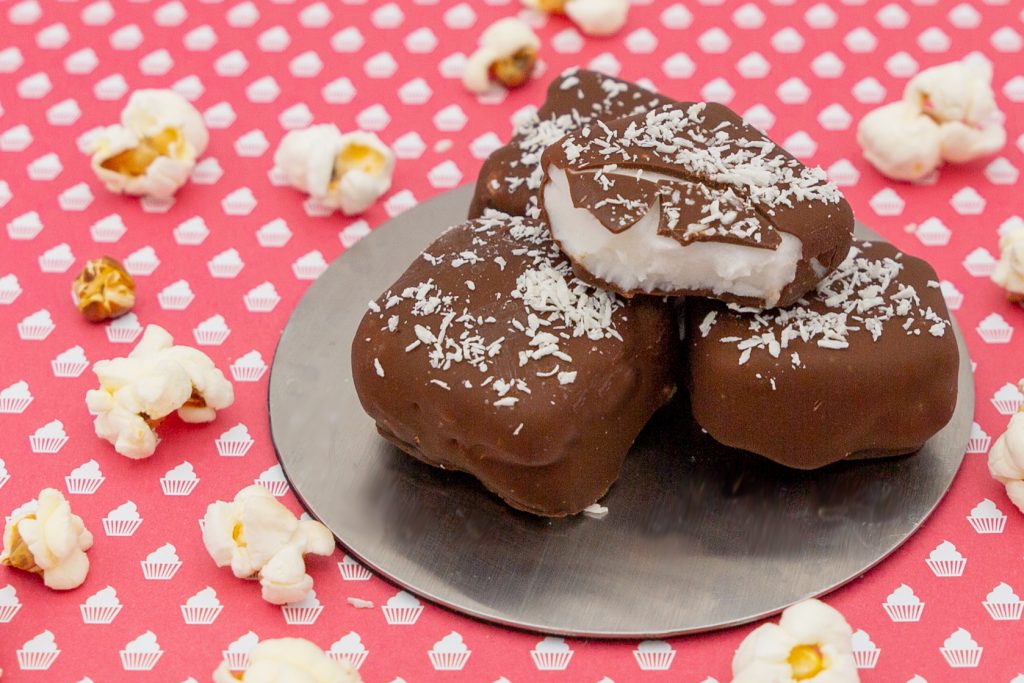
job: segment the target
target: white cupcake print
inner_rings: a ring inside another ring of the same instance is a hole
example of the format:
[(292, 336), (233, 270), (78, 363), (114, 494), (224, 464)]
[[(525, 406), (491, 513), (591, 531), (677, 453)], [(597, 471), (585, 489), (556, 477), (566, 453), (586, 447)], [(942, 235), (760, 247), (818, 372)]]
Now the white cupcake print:
[(49, 669), (60, 654), (52, 632), (45, 630), (23, 644), (21, 648), (17, 650), (17, 657), (20, 669), (24, 671), (44, 671)]
[(215, 590), (211, 587), (207, 586), (187, 599), (185, 604), (180, 606), (185, 624), (193, 625), (207, 625), (212, 624), (223, 609), (222, 605), (218, 598)]
[(175, 227), (173, 231), (173, 235), (176, 243), (183, 246), (193, 246), (201, 244), (206, 238), (210, 232), (203, 219), (197, 215), (184, 221)]
[(368, 651), (363, 644), (358, 633), (351, 631), (332, 644), (327, 651), (327, 655), (332, 659), (337, 660), (348, 660), (357, 671), (362, 665), (368, 655)]
[(63, 167), (58, 156), (54, 153), (48, 153), (32, 161), (26, 168), (27, 174), (31, 180), (48, 182), (56, 178), (62, 172)]
[(23, 290), (21, 287), (17, 277), (13, 274), (8, 274), (0, 277), (0, 305), (8, 305), (13, 303), (21, 294)]
[(372, 579), (372, 573), (350, 556), (343, 554), (342, 559), (338, 564), (339, 570), (344, 581), (366, 581)]
[(111, 343), (126, 344), (131, 344), (141, 335), (143, 328), (137, 316), (134, 312), (131, 311), (121, 316), (110, 321), (105, 327), (106, 336)]
[(675, 650), (666, 642), (658, 640), (646, 640), (639, 643), (633, 654), (641, 670), (650, 671), (665, 671), (669, 670), (676, 654)]
[(993, 405), (1001, 415), (1010, 416), (1019, 411), (1024, 404), (1024, 392), (1023, 394), (1015, 383), (1006, 383), (1001, 388), (996, 391), (991, 400)]
[(998, 534), (1003, 532), (1005, 528), (1007, 517), (996, 505), (992, 500), (985, 498), (972, 509), (970, 514), (967, 519), (976, 532), (980, 534)]
[(911, 588), (905, 584), (900, 584), (888, 597), (883, 607), (893, 622), (918, 622), (922, 615), (925, 604), (916, 596)]
[(937, 577), (962, 577), (967, 561), (951, 542), (943, 541), (932, 551), (926, 561), (929, 567)]
[(1021, 619), (1024, 612), (1024, 603), (1008, 584), (1001, 582), (993, 590), (988, 593), (983, 605), (993, 619), (999, 621), (1016, 621)]
[(574, 653), (562, 637), (546, 637), (537, 643), (530, 654), (538, 671), (562, 671), (566, 670)]
[(242, 671), (248, 668), (250, 662), (249, 657), (249, 652), (259, 643), (259, 636), (252, 631), (248, 631), (237, 639), (229, 644), (227, 648), (221, 652), (231, 671)]
[(290, 625), (310, 625), (314, 624), (324, 609), (314, 590), (310, 589), (309, 593), (305, 598), (300, 601), (285, 604), (281, 606), (282, 612), (286, 623)]
[(19, 322), (17, 327), (19, 336), (23, 341), (41, 341), (46, 339), (55, 328), (50, 313), (45, 309), (41, 309), (27, 316)]
[(236, 248), (230, 248), (214, 256), (208, 263), (208, 269), (210, 273), (214, 278), (227, 279), (235, 278), (241, 271), (245, 265)]
[(222, 315), (216, 314), (199, 323), (193, 330), (193, 335), (197, 344), (201, 346), (219, 346), (226, 340), (231, 331)]
[(256, 233), (257, 241), (261, 247), (276, 248), (283, 247), (292, 238), (292, 232), (285, 221), (280, 218), (276, 218), (260, 227)]
[[(193, 183), (201, 185), (212, 185), (217, 183), (223, 176), (224, 172), (218, 160), (214, 157), (206, 157), (198, 162), (192, 172), (190, 177)], [(205, 234), (201, 237), (192, 238), (192, 241), (181, 242), (178, 232), (175, 233), (176, 241), (180, 244), (200, 244), (205, 238)]]
[(255, 382), (260, 380), (267, 370), (268, 366), (260, 353), (256, 350), (252, 350), (237, 359), (230, 367), (230, 371), (234, 380), (240, 382)]
[(983, 650), (971, 636), (969, 632), (963, 628), (959, 628), (945, 640), (940, 651), (951, 668), (975, 668), (979, 666)]
[(240, 457), (245, 455), (252, 446), (254, 441), (249, 434), (248, 429), (245, 424), (239, 423), (222, 433), (215, 443), (219, 455), (226, 457)]
[(27, 148), (33, 141), (33, 137), (29, 128), (24, 124), (19, 124), (3, 132), (0, 136), (0, 151), (20, 152)]
[(134, 276), (148, 276), (152, 274), (159, 265), (160, 261), (153, 247), (147, 245), (129, 254), (123, 261), (124, 266), (128, 273)]
[(95, 243), (116, 243), (127, 231), (122, 218), (116, 214), (111, 214), (93, 223), (90, 227), (90, 235)]
[(259, 477), (254, 480), (255, 484), (261, 485), (268, 489), (272, 495), (279, 497), (283, 496), (288, 490), (288, 484), (280, 464), (270, 467), (262, 472)]
[(235, 190), (224, 197), (221, 202), (222, 208), (225, 214), (233, 216), (246, 216), (252, 213), (258, 203), (251, 189), (247, 187), (243, 187)]
[(9, 584), (0, 588), (0, 624), (5, 624), (11, 622), (22, 606), (20, 600), (18, 599), (16, 590), (13, 585)]
[[(412, 625), (416, 623), (424, 608), (418, 599), (410, 593), (404, 591), (400, 591), (386, 601), (382, 608), (386, 622), (391, 625)], [(342, 570), (343, 578), (345, 572)]]
[(94, 197), (88, 185), (83, 182), (68, 188), (58, 195), (58, 203), (63, 210), (76, 212), (83, 211), (89, 207), (93, 201)]
[(266, 281), (247, 292), (243, 297), (243, 301), (247, 310), (251, 312), (258, 313), (273, 311), (281, 299), (273, 283)]
[(966, 450), (967, 453), (976, 454), (983, 454), (987, 453), (991, 446), (992, 438), (977, 422), (973, 422)]
[(319, 277), (327, 268), (327, 264), (322, 253), (318, 250), (313, 250), (298, 258), (292, 265), (292, 269), (297, 279), (304, 280), (313, 280)]
[(65, 483), (69, 494), (82, 495), (91, 495), (96, 492), (105, 479), (98, 463), (96, 460), (90, 459), (72, 470), (65, 478)]
[(143, 521), (134, 502), (128, 501), (108, 513), (102, 520), (104, 530), (107, 536), (116, 537), (129, 537), (133, 535)]
[(192, 464), (187, 461), (185, 461), (166, 472), (160, 480), (161, 488), (164, 494), (168, 496), (187, 496), (191, 494), (199, 482), (199, 478), (195, 474)]
[(125, 671), (150, 671), (155, 667), (163, 652), (160, 647), (155, 634), (151, 631), (146, 631), (128, 643), (120, 652), (122, 666)]
[(123, 607), (114, 588), (108, 585), (87, 598), (85, 602), (80, 607), (83, 622), (87, 624), (111, 624)]
[[(23, 241), (29, 241), (33, 239), (44, 229), (38, 213), (33, 210), (15, 217), (7, 223), (7, 231), (9, 236), (12, 240)], [(0, 136), (0, 149), (3, 149), (3, 139), (11, 132), (8, 131)]]
[(304, 128), (312, 124), (314, 116), (306, 104), (300, 102), (282, 111), (278, 118), (278, 120), (283, 129), (290, 130), (300, 128)]
[(996, 313), (992, 313), (981, 321), (976, 329), (978, 333), (987, 344), (1007, 344), (1011, 341), (1014, 330), (1000, 314)]
[(163, 310), (177, 311), (186, 310), (195, 298), (195, 295), (187, 281), (183, 279), (179, 279), (164, 287), (157, 295), (158, 303)]
[(371, 229), (367, 221), (360, 219), (346, 226), (339, 234), (339, 238), (343, 246), (347, 249), (351, 247), (364, 237), (370, 233)]
[(58, 419), (52, 421), (36, 429), (29, 438), (30, 443), (30, 447), (33, 453), (40, 454), (56, 454), (62, 449), (69, 439), (63, 427), (63, 423)]
[(232, 106), (226, 102), (220, 102), (206, 109), (203, 113), (203, 119), (207, 126), (212, 129), (222, 129), (230, 127), (237, 119), (237, 115)]
[(873, 669), (876, 665), (881, 651), (875, 644), (867, 633), (859, 629), (852, 634), (852, 648), (854, 661), (858, 669)]
[(428, 652), (428, 656), (434, 669), (438, 671), (459, 671), (464, 667), (470, 656), (471, 652), (463, 641), (462, 635), (453, 631), (434, 644), (433, 648)]
[(144, 577), (149, 580), (171, 580), (182, 565), (173, 544), (166, 543), (147, 555), (146, 559), (140, 562)]
[(33, 396), (26, 381), (22, 380), (13, 383), (5, 388), (0, 390), (0, 414), (22, 414), (33, 400)]
[(58, 356), (51, 360), (51, 368), (55, 377), (62, 378), (74, 378), (78, 377), (87, 369), (89, 362), (82, 347), (77, 345), (58, 354)]

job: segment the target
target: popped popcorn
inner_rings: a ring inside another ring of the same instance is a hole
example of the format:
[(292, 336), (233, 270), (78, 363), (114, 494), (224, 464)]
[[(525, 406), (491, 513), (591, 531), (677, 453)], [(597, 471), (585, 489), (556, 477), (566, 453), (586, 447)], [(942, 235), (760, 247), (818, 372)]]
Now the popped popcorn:
[(328, 207), (340, 209), (345, 215), (356, 215), (365, 211), (390, 188), (395, 162), (393, 153), (375, 134), (361, 131), (344, 134), (333, 124), (319, 124), (304, 129), (289, 131), (280, 142), (274, 156), (275, 165), (282, 171), (288, 183), (295, 188), (308, 193)]
[(96, 416), (94, 423), (96, 434), (112, 443), (118, 453), (134, 459), (144, 458), (153, 454), (157, 444), (156, 429), (162, 420), (175, 411), (183, 421), (191, 423), (209, 422), (216, 418), (216, 411), (229, 407), (234, 401), (233, 386), (207, 355), (191, 347), (173, 345), (173, 339), (167, 331), (157, 325), (148, 325), (138, 344), (127, 357), (98, 362), (92, 367), (100, 382), (101, 388), (87, 392), (86, 401), (88, 407)]
[(928, 68), (915, 75), (905, 86), (903, 98), (940, 123), (957, 121), (978, 126), (986, 125), (998, 111), (991, 86), (992, 68), (988, 62), (959, 61)]
[(273, 604), (284, 604), (301, 600), (311, 592), (313, 580), (306, 572), (304, 556), (311, 553), (328, 557), (334, 550), (334, 538), (324, 525), (314, 520), (299, 520), (263, 486), (255, 485), (242, 489), (231, 502), (217, 501), (209, 505), (205, 517), (203, 535), (204, 545), (218, 567), (230, 566), (234, 575), (239, 578), (260, 578), (263, 599)]
[(463, 85), (472, 92), (481, 93), (489, 89), (492, 78), (506, 87), (518, 87), (528, 79), (535, 65), (540, 44), (539, 38), (525, 22), (517, 18), (509, 17), (496, 21), (484, 30), (479, 39), (478, 48), (467, 60), (463, 74)]
[(629, 9), (629, 0), (522, 0), (525, 6), (548, 13), (564, 13), (587, 35), (598, 37), (610, 36), (619, 31), (626, 22)]
[(135, 284), (133, 279), (119, 262), (109, 256), (88, 261), (73, 283), (73, 290), (78, 302), (78, 309), (86, 319), (95, 322), (118, 317), (130, 311), (135, 304)]
[(33, 573), (42, 574), (45, 586), (55, 590), (67, 590), (76, 588), (84, 582), (90, 566), (86, 551), (93, 545), (93, 536), (85, 527), (81, 518), (71, 512), (70, 504), (57, 489), (47, 488), (41, 491), (37, 502), (19, 508), (11, 517), (5, 528), (3, 540), (3, 549), (0, 553), (0, 564)]
[(1024, 412), (1017, 412), (1011, 419), (1004, 434), (999, 437), (991, 448), (988, 458), (988, 465), (991, 476), (1004, 485), (1009, 499), (1024, 513)]
[(201, 115), (184, 97), (170, 90), (140, 90), (133, 92), (121, 114), (121, 123), (105, 127), (90, 143), (91, 167), (110, 192), (134, 195), (145, 195), (162, 198), (169, 197), (188, 180), (198, 157), (202, 155), (208, 145), (208, 133)]
[(1008, 299), (1012, 302), (1017, 303), (1024, 302), (1024, 228), (1005, 233), (1000, 239), (1001, 256), (991, 277), (994, 282), (1006, 290)]
[(600, 37), (610, 36), (618, 32), (626, 22), (629, 9), (629, 0), (569, 0), (565, 5), (565, 13), (580, 29), (584, 33), (591, 36)]
[(881, 107), (868, 113), (858, 125), (857, 138), (867, 159), (884, 175), (899, 180), (917, 180), (930, 174), (943, 162), (962, 163), (995, 153), (1005, 145), (1006, 135), (991, 85), (992, 69), (988, 62), (962, 61), (938, 66), (922, 71), (907, 83), (901, 100)]
[(749, 633), (737, 650), (732, 663), (733, 683), (790, 683), (797, 681), (812, 683), (856, 683), (859, 679), (852, 651), (852, 630), (840, 612), (817, 600), (811, 599), (794, 605), (784, 610), (779, 623), (765, 623)]
[(250, 664), (244, 672), (232, 672), (227, 661), (222, 662), (213, 673), (213, 683), (361, 683), (362, 679), (350, 662), (333, 660), (319, 647), (307, 640), (295, 638), (261, 640), (249, 653)]
[(921, 115), (919, 110), (906, 101), (897, 101), (875, 109), (864, 116), (857, 128), (857, 140), (863, 150), (865, 158), (883, 174), (896, 180), (914, 180), (928, 175), (936, 169), (941, 161), (942, 134), (939, 125), (930, 117)]

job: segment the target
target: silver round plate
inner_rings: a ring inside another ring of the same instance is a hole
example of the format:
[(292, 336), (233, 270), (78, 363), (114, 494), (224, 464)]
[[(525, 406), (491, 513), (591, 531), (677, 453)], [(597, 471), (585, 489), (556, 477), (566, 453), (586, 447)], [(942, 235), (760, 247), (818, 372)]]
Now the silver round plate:
[[(541, 519), (511, 510), (467, 475), (431, 468), (403, 454), (380, 437), (356, 397), (350, 371), (351, 340), (368, 302), (384, 291), (443, 229), (464, 219), (473, 188), (463, 187), (428, 201), (387, 222), (331, 264), (298, 304), (279, 342), (270, 377), (269, 400), (272, 434), (281, 464), (296, 493), (314, 516), (323, 521), (353, 556), (397, 584), (429, 600), (480, 619), (546, 633), (595, 637), (663, 637), (736, 625), (774, 613), (799, 600), (827, 592), (867, 571), (909, 538), (943, 498), (963, 458), (972, 420), (974, 396), (971, 368), (960, 331), (956, 330), (961, 352), (958, 405), (952, 421), (914, 456), (841, 463), (813, 472), (794, 471), (718, 446), (694, 429), (684, 405), (671, 405), (660, 411), (636, 441), (617, 483), (601, 502), (610, 509), (604, 518)], [(859, 224), (859, 236), (879, 238)]]

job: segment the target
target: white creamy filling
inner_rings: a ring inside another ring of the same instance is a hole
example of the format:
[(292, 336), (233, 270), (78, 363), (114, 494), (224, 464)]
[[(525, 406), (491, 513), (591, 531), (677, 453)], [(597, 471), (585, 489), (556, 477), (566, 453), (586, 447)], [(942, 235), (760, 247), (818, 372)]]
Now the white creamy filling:
[[(674, 239), (657, 233), (661, 210), (658, 202), (631, 227), (617, 234), (610, 231), (585, 208), (573, 206), (565, 170), (550, 165), (547, 169), (549, 181), (545, 187), (542, 200), (550, 221), (550, 229), (566, 254), (596, 277), (626, 291), (637, 290), (646, 292), (663, 291), (707, 290), (717, 295), (726, 294), (763, 299), (767, 306), (775, 306), (782, 290), (793, 281), (802, 253), (802, 241), (790, 233), (780, 233), (781, 242), (776, 250), (719, 242), (694, 242), (684, 246)], [(644, 179), (655, 180), (669, 178), (661, 174), (643, 172)]]

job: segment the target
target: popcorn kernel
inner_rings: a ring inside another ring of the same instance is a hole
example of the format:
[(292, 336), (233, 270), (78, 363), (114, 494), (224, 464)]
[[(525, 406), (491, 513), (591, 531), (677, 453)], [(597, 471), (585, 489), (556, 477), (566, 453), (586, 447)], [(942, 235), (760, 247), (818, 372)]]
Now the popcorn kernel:
[(818, 646), (814, 645), (800, 644), (792, 649), (787, 660), (792, 670), (793, 678), (798, 681), (814, 678), (824, 669), (824, 664), (822, 654)]
[(492, 65), (493, 78), (509, 89), (520, 86), (529, 78), (537, 59), (537, 49), (530, 47), (524, 47), (508, 57), (497, 60)]
[(182, 137), (181, 131), (176, 128), (168, 128), (154, 136), (142, 137), (138, 146), (124, 151), (102, 162), (101, 167), (122, 174), (132, 176), (144, 176), (150, 164), (159, 156), (171, 156), (170, 149), (172, 145), (176, 145), (180, 148)]
[(387, 161), (381, 152), (367, 145), (356, 143), (347, 146), (336, 156), (330, 184), (331, 189), (336, 188), (342, 177), (351, 170), (358, 170), (370, 175), (378, 175), (384, 168)]
[(88, 261), (73, 283), (73, 291), (78, 301), (78, 308), (86, 319), (95, 322), (118, 317), (131, 310), (135, 302), (135, 284), (133, 279), (119, 262), (109, 256)]
[(537, 0), (536, 5), (537, 9), (549, 13), (564, 13), (565, 10), (566, 0)]
[[(16, 522), (11, 522), (14, 524), (10, 550), (7, 556), (3, 558), (3, 565), (37, 574), (43, 571), (36, 563), (35, 559), (27, 544), (21, 536)], [(32, 514), (26, 516), (20, 519), (36, 519), (36, 515)]]

